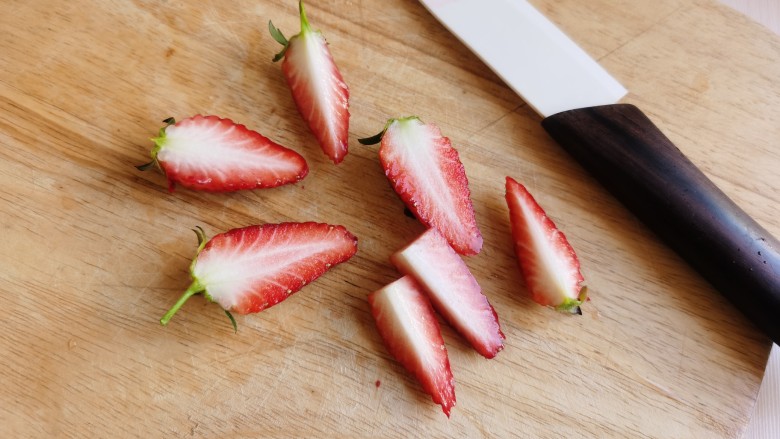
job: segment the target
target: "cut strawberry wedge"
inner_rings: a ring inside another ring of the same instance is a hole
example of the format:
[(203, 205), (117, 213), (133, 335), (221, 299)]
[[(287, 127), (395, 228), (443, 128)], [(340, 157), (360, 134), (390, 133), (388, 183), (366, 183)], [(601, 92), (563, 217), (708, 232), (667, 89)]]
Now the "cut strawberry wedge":
[(320, 276), (333, 266), (351, 258), (357, 252), (357, 239), (343, 227), (317, 223), (307, 222), (258, 225), (233, 230), (217, 235), (207, 242), (201, 229), (196, 230), (199, 240), (198, 253), (190, 268), (193, 282), (175, 305), (160, 320), (164, 326), (186, 301), (195, 294), (203, 293), (208, 300), (218, 303), (225, 311), (243, 314), (259, 312), (280, 302)]
[(504, 335), (501, 330), (496, 312), (482, 293), (479, 285), (467, 266), (461, 258), (435, 229), (429, 229), (409, 245), (391, 256), (391, 261), (403, 273), (412, 276), (422, 285), (436, 310), (481, 354), (487, 358), (493, 358), (503, 347)]
[(434, 402), (440, 404), (445, 414), (449, 417), (451, 409), (455, 404), (454, 382), (446, 347), (440, 332), (440, 328), (430, 303), (415, 280), (406, 276), (370, 294), (368, 300), (379, 332), (389, 352), (410, 372), (415, 376), (427, 393), (431, 395)]
[(218, 192), (225, 192), (245, 189), (268, 188), (299, 181), (307, 175), (308, 167), (304, 158), (294, 151), (277, 144), (260, 134), (230, 120), (212, 116), (197, 115), (177, 123), (171, 118), (164, 121), (168, 124), (160, 130), (158, 137), (152, 139), (156, 146), (151, 150), (152, 162), (138, 167), (142, 171), (157, 165), (167, 176), (170, 191), (174, 190), (175, 182), (191, 189)]
[(439, 128), (432, 124), (424, 124), (417, 116), (398, 119), (391, 119), (381, 133), (371, 138), (358, 140), (365, 145), (381, 142), (379, 154), (383, 168), (394, 189), (414, 215), (426, 226), (436, 228), (457, 252), (464, 255), (475, 255), (482, 249), (483, 239), (477, 225), (465, 171), (458, 154), (447, 137), (443, 137)]
[(306, 16), (303, 1), (299, 3), (301, 32), (287, 40), (279, 30), (269, 21), (269, 30), (274, 38), (285, 47), (273, 60), (283, 59), (282, 70), (299, 112), (308, 125), (323, 150), (334, 163), (339, 164), (348, 153), (349, 99), (349, 90), (340, 73), (329, 50), (327, 42), (320, 31), (312, 30)]
[(555, 225), (523, 185), (508, 176), (506, 182), (506, 198), (509, 210), (512, 233), (519, 265), (533, 299), (542, 305), (555, 307), (559, 311), (581, 313), (580, 306), (587, 298), (586, 288), (580, 285), (584, 280), (580, 270), (580, 263), (573, 249), (564, 235)]

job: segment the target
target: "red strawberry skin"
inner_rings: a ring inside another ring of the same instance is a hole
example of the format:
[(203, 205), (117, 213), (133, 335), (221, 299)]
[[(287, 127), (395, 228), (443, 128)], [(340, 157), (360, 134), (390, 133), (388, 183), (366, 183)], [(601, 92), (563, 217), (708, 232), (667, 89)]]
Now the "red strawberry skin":
[(199, 240), (198, 254), (189, 267), (193, 282), (177, 302), (159, 321), (164, 326), (192, 295), (203, 293), (208, 300), (218, 303), (227, 313), (235, 327), (235, 321), (230, 312), (245, 314), (259, 312), (284, 300), (307, 284), (315, 280), (333, 266), (351, 258), (357, 252), (357, 239), (343, 227), (319, 223), (307, 222), (258, 225), (232, 230), (218, 235), (207, 241), (201, 229), (195, 230)]
[(230, 312), (242, 314), (255, 313), (277, 304), (319, 277), (332, 267), (351, 258), (357, 252), (357, 239), (343, 227), (311, 222), (256, 225), (232, 230), (218, 235), (207, 241), (201, 228), (195, 230), (199, 241), (198, 254), (190, 266), (190, 273), (194, 281), (176, 303), (159, 321), (164, 326), (192, 295), (203, 293), (208, 300), (218, 303), (227, 313), (235, 328), (236, 324)]
[(519, 266), (533, 299), (540, 304), (555, 307), (560, 311), (576, 312), (582, 302), (586, 299), (585, 290), (580, 284), (584, 281), (577, 256), (565, 236), (555, 225), (524, 186), (510, 177), (506, 177), (506, 200), (508, 204), (513, 238)]
[(282, 66), (282, 71), (296, 105), (302, 117), (306, 122), (326, 155), (336, 164), (340, 163), (348, 152), (349, 108), (349, 90), (331, 54), (324, 36), (318, 31), (311, 30), (305, 17), (305, 13), (301, 4), (301, 14), (302, 28), (300, 33), (290, 38)]
[(440, 332), (440, 328), (429, 301), (415, 280), (406, 276), (370, 294), (368, 299), (377, 328), (389, 352), (410, 372), (415, 376), (427, 393), (431, 395), (434, 402), (441, 405), (445, 414), (449, 417), (451, 409), (455, 404), (456, 400), (454, 388), (454, 381), (446, 348)]
[(406, 247), (391, 256), (391, 261), (401, 272), (415, 278), (421, 285), (436, 309), (479, 353), (487, 358), (493, 358), (504, 347), (503, 342), (505, 337), (501, 330), (496, 312), (482, 293), (481, 288), (467, 266), (461, 258), (435, 229), (429, 229)]
[(423, 224), (437, 229), (457, 252), (464, 255), (475, 255), (482, 249), (483, 239), (477, 225), (466, 174), (458, 154), (447, 137), (443, 137), (439, 128), (432, 124), (425, 124), (416, 117), (392, 120), (388, 125), (382, 138), (379, 154), (381, 164), (394, 189), (406, 205)]
[(309, 222), (305, 223), (288, 223), (260, 225), (231, 230), (213, 237), (198, 255), (191, 269), (193, 278), (204, 287), (208, 298), (218, 303), (226, 310), (240, 314), (256, 313), (277, 304), (320, 276), (333, 266), (351, 258), (357, 252), (357, 239), (342, 226)]
[(308, 167), (304, 158), (299, 154), (274, 142), (260, 134), (230, 120), (212, 116), (197, 115), (162, 129), (160, 137), (153, 139), (157, 144), (152, 155), (167, 177), (172, 192), (176, 183), (191, 189), (216, 192), (226, 192), (246, 189), (269, 188), (299, 181), (307, 175)]

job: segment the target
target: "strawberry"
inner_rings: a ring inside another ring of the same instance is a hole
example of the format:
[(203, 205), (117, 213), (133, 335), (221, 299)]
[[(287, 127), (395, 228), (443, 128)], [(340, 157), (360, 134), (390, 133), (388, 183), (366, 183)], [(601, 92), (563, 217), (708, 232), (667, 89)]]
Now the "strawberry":
[(542, 305), (555, 307), (557, 310), (581, 314), (580, 306), (587, 298), (587, 289), (580, 284), (585, 280), (580, 271), (580, 263), (573, 249), (562, 232), (556, 226), (523, 185), (508, 176), (506, 182), (506, 194), (515, 249), (521, 271), (534, 300)]
[(407, 246), (390, 257), (393, 263), (402, 273), (413, 276), (423, 287), (436, 310), (481, 354), (487, 358), (493, 358), (503, 347), (504, 335), (501, 330), (496, 312), (482, 293), (479, 285), (467, 266), (461, 258), (435, 229), (429, 229)]
[(394, 189), (410, 210), (424, 225), (438, 229), (456, 251), (464, 255), (478, 254), (483, 244), (483, 238), (477, 226), (466, 175), (458, 154), (447, 137), (443, 137), (439, 128), (432, 124), (425, 124), (416, 116), (389, 120), (384, 130), (376, 136), (358, 140), (365, 145), (381, 142), (379, 153), (381, 164)]
[(299, 112), (310, 128), (324, 152), (336, 164), (341, 163), (348, 151), (349, 101), (349, 90), (329, 50), (327, 42), (320, 31), (312, 30), (306, 16), (302, 0), (299, 5), (301, 28), (300, 32), (287, 40), (281, 32), (269, 20), (269, 30), (274, 39), (285, 47), (273, 59), (274, 63), (283, 58), (282, 71)]
[(151, 150), (152, 162), (136, 167), (142, 171), (157, 165), (167, 176), (170, 191), (174, 190), (175, 182), (192, 189), (216, 192), (227, 192), (245, 189), (268, 188), (299, 181), (308, 174), (308, 166), (301, 155), (272, 141), (260, 134), (230, 120), (217, 117), (197, 115), (178, 122), (171, 118), (165, 120), (166, 126), (160, 129), (158, 137), (152, 139), (156, 146)]
[(215, 236), (207, 242), (201, 228), (196, 229), (199, 241), (198, 254), (189, 268), (193, 282), (179, 300), (160, 321), (164, 326), (187, 300), (195, 294), (203, 293), (208, 300), (219, 304), (232, 320), (231, 312), (242, 314), (259, 312), (280, 302), (320, 276), (333, 266), (351, 258), (357, 252), (357, 239), (343, 227), (310, 222), (257, 225), (232, 230)]
[(441, 405), (444, 412), (448, 417), (456, 401), (453, 378), (448, 357), (439, 326), (430, 303), (415, 280), (406, 276), (370, 294), (368, 299), (377, 328), (389, 352), (410, 372), (415, 376), (427, 393), (431, 395), (434, 402)]

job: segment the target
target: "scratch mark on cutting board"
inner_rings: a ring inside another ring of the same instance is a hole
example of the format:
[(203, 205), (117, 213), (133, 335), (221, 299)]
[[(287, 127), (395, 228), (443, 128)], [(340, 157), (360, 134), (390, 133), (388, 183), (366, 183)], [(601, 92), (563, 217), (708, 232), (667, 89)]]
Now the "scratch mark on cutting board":
[(676, 369), (678, 377), (680, 375), (683, 369), (683, 362), (686, 357), (686, 343), (690, 338), (689, 336), (690, 330), (686, 328), (685, 332), (683, 335), (680, 347), (679, 354), (679, 358)]
[(232, 24), (244, 23), (245, 21), (237, 22), (239, 21), (229, 21), (220, 18), (218, 11), (212, 7), (208, 9), (205, 15), (204, 22), (205, 25), (216, 30), (219, 35), (225, 37), (231, 44), (235, 48), (244, 56), (246, 55), (246, 48), (243, 42), (236, 33), (231, 30), (227, 25)]
[(484, 126), (471, 133), (471, 137), (479, 135), (488, 130), (510, 115), (514, 113), (521, 108), (522, 108), (527, 104), (521, 104), (507, 111), (503, 114), (494, 120), (490, 122)]
[(291, 358), (297, 358), (298, 354), (297, 353), (297, 344), (293, 344), (290, 355), (286, 357), (282, 369), (278, 375), (273, 381), (273, 385), (267, 390), (262, 398), (259, 403), (259, 407), (264, 407), (269, 399), (276, 391), (281, 384), (281, 383), (286, 381), (285, 378), (289, 373), (291, 369), (289, 362)]
[(615, 48), (611, 50), (602, 56), (597, 59), (600, 64), (603, 60), (624, 47), (634, 42), (634, 41), (658, 26), (664, 22), (670, 17), (676, 15), (679, 11), (688, 5), (680, 5), (670, 12), (657, 20), (637, 34), (633, 36)]

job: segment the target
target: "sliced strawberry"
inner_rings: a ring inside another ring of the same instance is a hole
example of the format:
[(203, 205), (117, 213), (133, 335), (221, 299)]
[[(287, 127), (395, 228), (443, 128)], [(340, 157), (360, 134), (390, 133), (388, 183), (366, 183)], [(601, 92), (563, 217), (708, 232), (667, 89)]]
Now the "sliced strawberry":
[(513, 238), (520, 268), (533, 299), (540, 304), (554, 307), (561, 311), (580, 313), (580, 305), (587, 299), (586, 288), (580, 285), (584, 280), (580, 270), (580, 264), (574, 251), (564, 235), (555, 225), (523, 185), (508, 176), (506, 182), (506, 199), (508, 204)]
[(461, 258), (435, 229), (429, 229), (409, 245), (391, 256), (392, 263), (403, 273), (414, 277), (423, 287), (435, 308), (478, 352), (487, 358), (493, 358), (503, 347), (504, 335), (501, 330), (496, 312), (482, 293), (479, 285), (467, 266)]
[(381, 163), (389, 180), (400, 197), (416, 217), (427, 226), (436, 228), (459, 254), (474, 255), (481, 250), (483, 239), (477, 225), (465, 171), (458, 154), (447, 137), (443, 137), (438, 127), (432, 124), (424, 124), (417, 116), (398, 119), (391, 119), (383, 132), (371, 138), (359, 140), (364, 144), (381, 143), (379, 154)]
[(217, 117), (197, 115), (177, 123), (172, 118), (164, 120), (168, 125), (160, 129), (159, 136), (152, 139), (156, 145), (152, 150), (152, 162), (137, 168), (145, 170), (155, 165), (161, 168), (167, 177), (172, 192), (176, 183), (192, 189), (217, 192), (225, 192), (245, 189), (268, 188), (299, 181), (308, 174), (308, 166), (301, 155), (272, 141), (260, 134), (230, 120)]
[(282, 70), (300, 114), (307, 123), (324, 152), (337, 164), (343, 160), (348, 151), (348, 138), (349, 112), (348, 108), (349, 90), (330, 53), (327, 42), (320, 31), (312, 30), (307, 19), (302, 0), (299, 4), (301, 27), (300, 32), (287, 40), (277, 28), (269, 21), (269, 29), (272, 36), (285, 47), (273, 60), (277, 61), (283, 57)]
[(233, 230), (217, 235), (207, 242), (201, 229), (195, 231), (200, 239), (198, 253), (190, 268), (193, 282), (184, 294), (160, 321), (164, 325), (192, 295), (203, 293), (209, 301), (217, 302), (225, 311), (243, 314), (259, 312), (280, 302), (320, 276), (333, 266), (351, 258), (357, 252), (357, 239), (343, 227), (317, 223), (307, 222), (258, 225)]
[(434, 402), (441, 405), (444, 412), (448, 417), (456, 401), (453, 378), (446, 348), (430, 303), (421, 290), (419, 285), (410, 276), (406, 276), (370, 294), (368, 300), (379, 332), (389, 352), (410, 372), (415, 376), (427, 393), (431, 395)]

